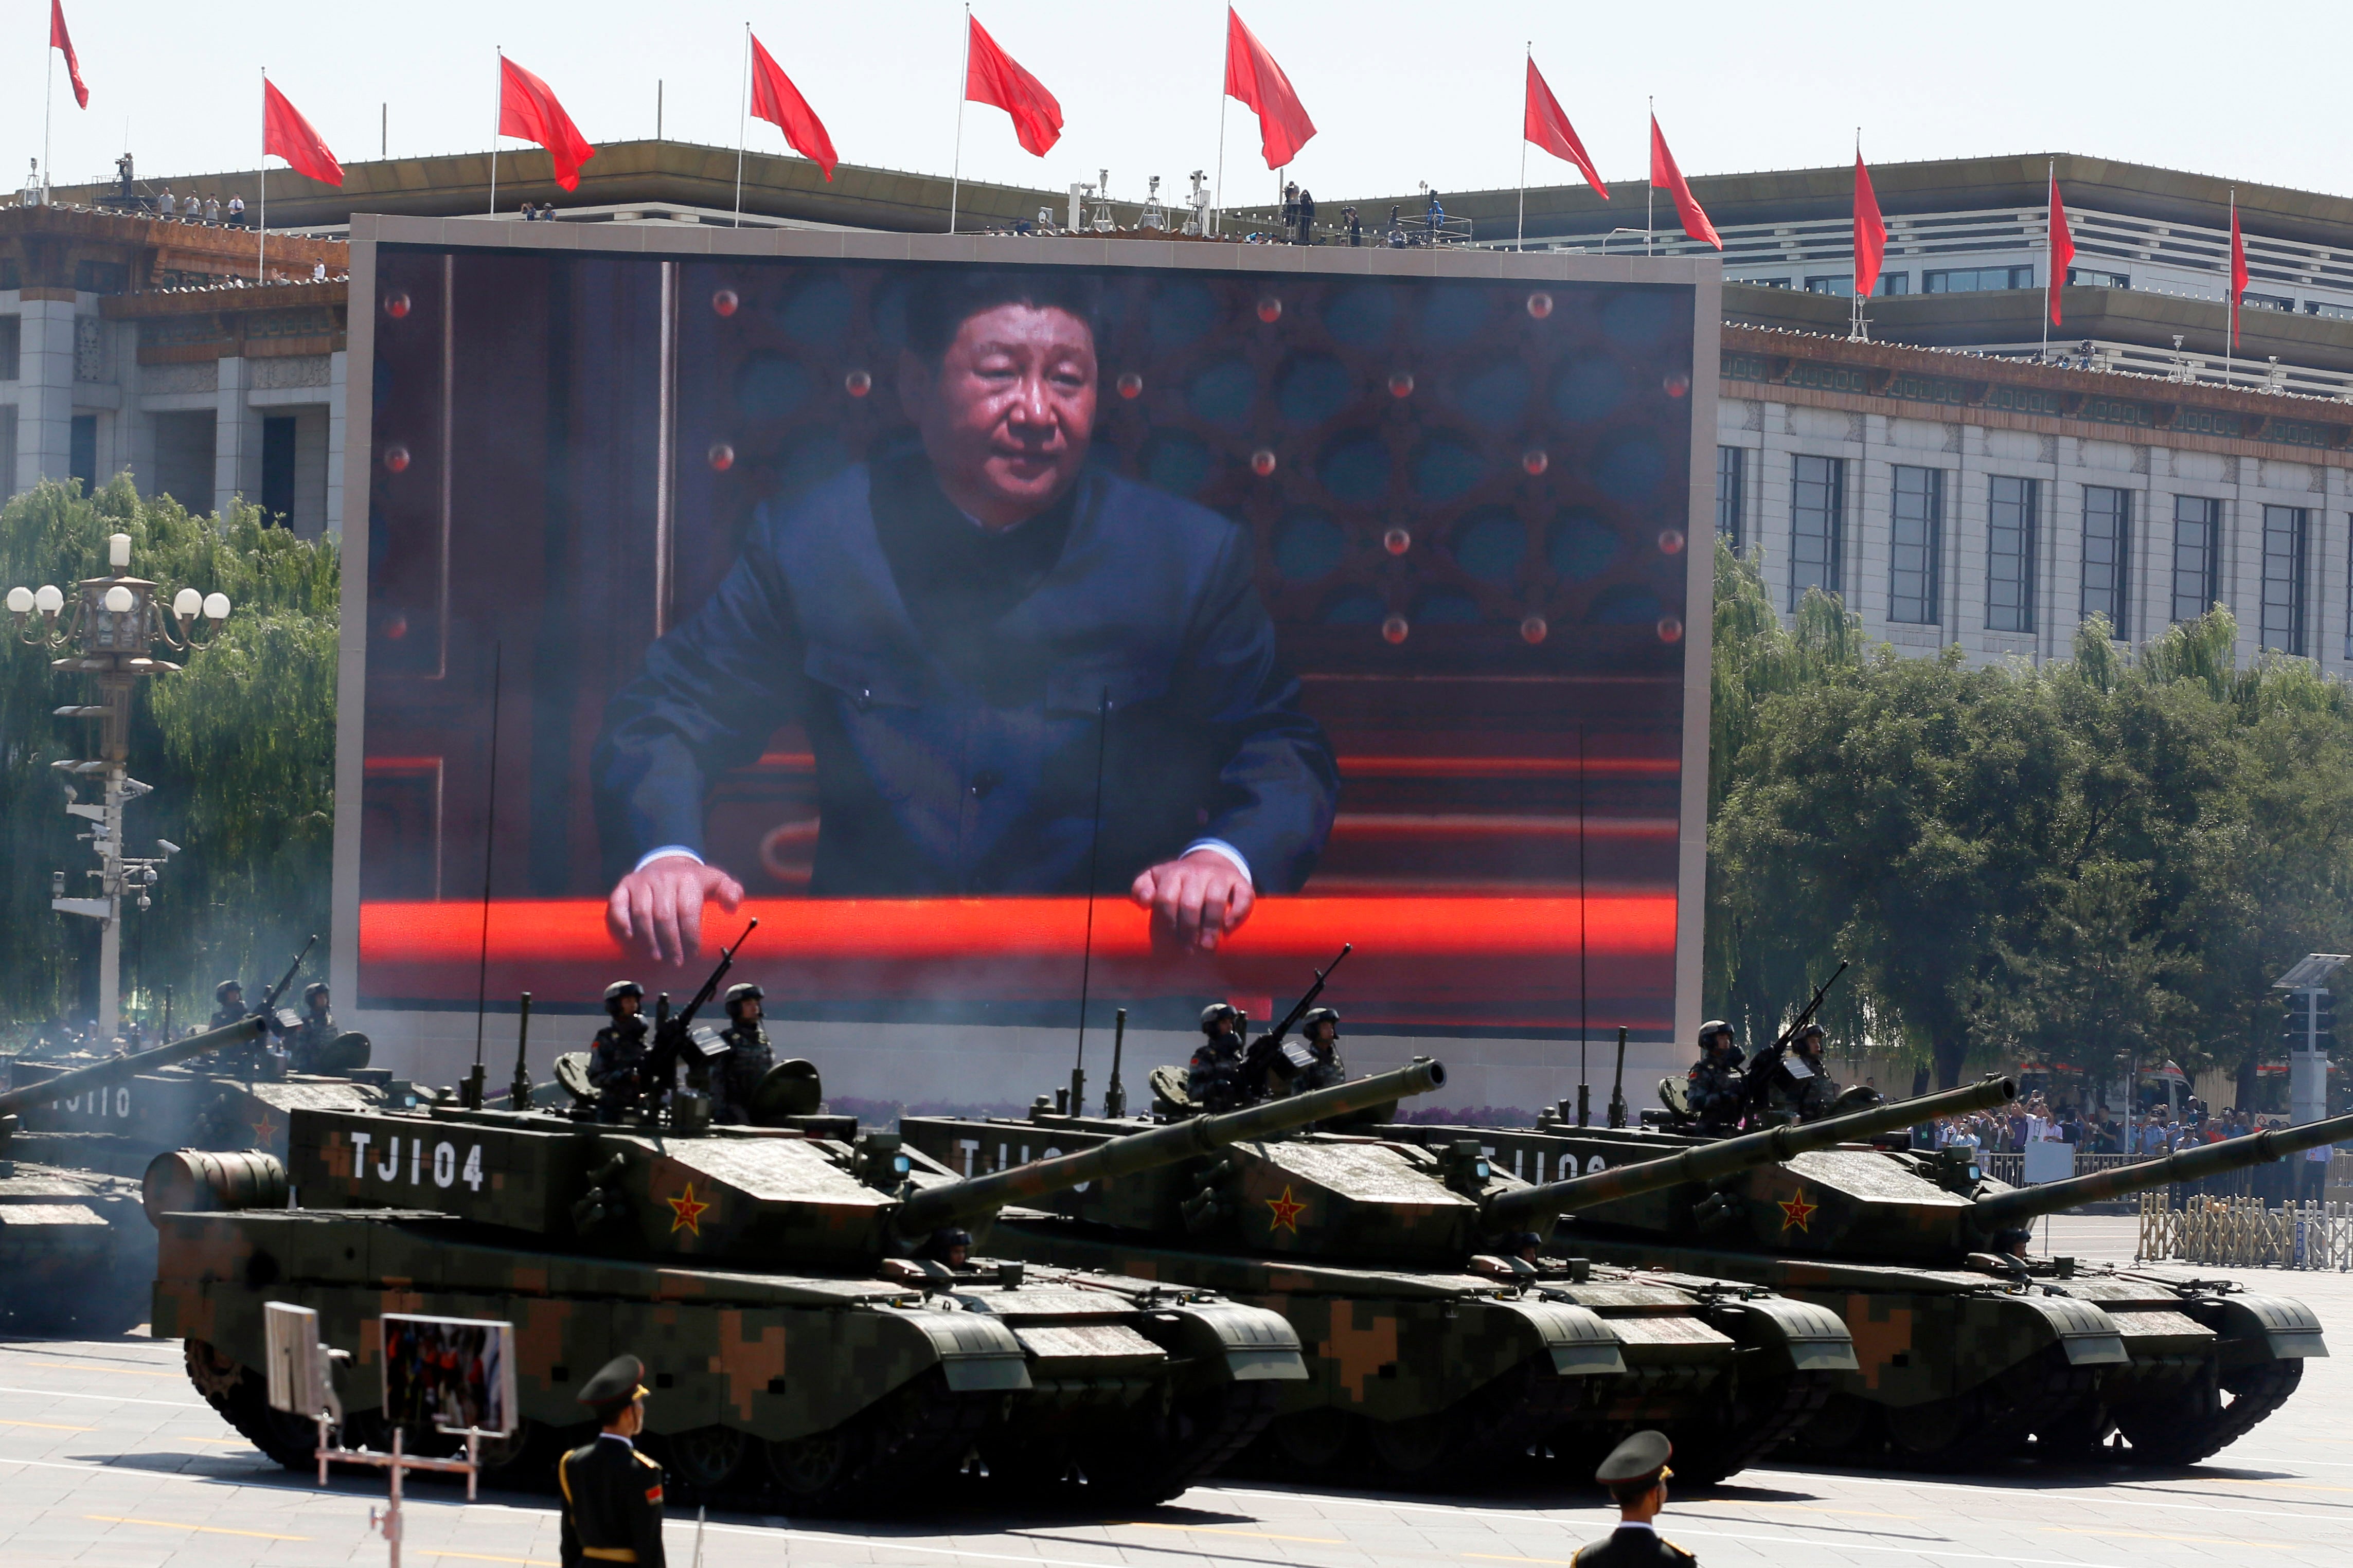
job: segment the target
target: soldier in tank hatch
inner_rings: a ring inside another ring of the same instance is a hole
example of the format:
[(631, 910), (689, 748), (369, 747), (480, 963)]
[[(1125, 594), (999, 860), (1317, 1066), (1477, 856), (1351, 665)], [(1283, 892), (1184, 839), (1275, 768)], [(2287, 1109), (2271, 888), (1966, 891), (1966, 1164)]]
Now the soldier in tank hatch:
[(325, 1048), (339, 1034), (332, 1014), (330, 987), (323, 982), (313, 982), (302, 993), (304, 1010), (300, 1023), (284, 1036), (292, 1069), (299, 1072), (313, 1072)]
[(1278, 663), (1273, 626), (1258, 594), (1252, 537), (1219, 513), (1087, 463), (1097, 419), (1099, 283), (1071, 269), (1015, 273), (935, 268), (910, 290), (899, 399), (916, 426), (804, 495), (763, 507), (734, 566), (706, 604), (648, 650), (643, 674), (612, 696), (590, 766), (611, 877), (607, 921), (617, 937), (659, 962), (695, 949), (705, 899), (734, 908), (743, 885), (704, 858), (704, 795), (717, 774), (754, 761), (781, 723), (799, 722), (815, 757), (820, 825), (809, 891), (816, 898), (1073, 894), (1124, 889), (1176, 944), (1211, 949), (1246, 920), (1258, 894), (1294, 892), (1308, 878), (1330, 832), (1339, 784), (1328, 739), (1298, 708), (1299, 684)]
[(714, 1122), (737, 1124), (749, 1122), (751, 1100), (763, 1079), (775, 1063), (773, 1050), (763, 1026), (765, 992), (758, 984), (747, 982), (735, 984), (725, 993), (724, 1005), (730, 1023), (719, 1035), (729, 1049), (726, 1057), (713, 1064), (710, 1073)]
[(1684, 1568), (1698, 1562), (1695, 1555), (1662, 1538), (1653, 1523), (1667, 1501), (1672, 1444), (1662, 1432), (1647, 1430), (1633, 1434), (1616, 1447), (1598, 1468), (1595, 1479), (1609, 1491), (1622, 1519), (1608, 1540), (1581, 1547), (1573, 1556), (1574, 1568)]
[(1740, 1069), (1741, 1057), (1731, 1025), (1722, 1020), (1711, 1020), (1702, 1026), (1699, 1036), (1700, 1058), (1687, 1074), (1687, 1102), (1704, 1134), (1728, 1135), (1737, 1131), (1747, 1094)]
[(1245, 1044), (1241, 1033), (1241, 1016), (1232, 1005), (1219, 1001), (1204, 1008), (1198, 1024), (1205, 1038), (1194, 1054), (1187, 1068), (1187, 1093), (1196, 1105), (1213, 1113), (1233, 1110), (1247, 1102), (1248, 1097), (1241, 1080)]
[(603, 1002), (610, 1022), (596, 1033), (586, 1073), (590, 1083), (598, 1092), (596, 1121), (609, 1124), (620, 1123), (641, 1108), (651, 1087), (646, 1080), (649, 1054), (648, 1024), (642, 1015), (643, 988), (633, 981), (618, 981), (607, 987)]
[(246, 1006), (241, 983), (233, 978), (218, 983), (215, 988), (216, 1008), (209, 1020), (207, 1028), (220, 1028), (240, 1021), (248, 1016), (250, 1010)]
[(1840, 1093), (1840, 1086), (1830, 1077), (1822, 1052), (1825, 1032), (1820, 1025), (1808, 1023), (1790, 1043), (1788, 1053), (1771, 1065), (1764, 1081), (1767, 1120), (1774, 1125), (1817, 1121), (1831, 1113)]
[(1317, 1006), (1303, 1016), (1302, 1028), (1311, 1059), (1307, 1067), (1292, 1081), (1292, 1092), (1298, 1093), (1332, 1087), (1347, 1080), (1347, 1069), (1336, 1048), (1340, 1020), (1336, 1011), (1327, 1006)]
[(664, 1469), (635, 1447), (645, 1422), (645, 1367), (636, 1356), (625, 1354), (611, 1361), (579, 1390), (578, 1402), (591, 1410), (600, 1428), (597, 1437), (564, 1456), (557, 1469), (563, 1503), (559, 1553), (563, 1568), (586, 1568), (592, 1563), (632, 1563), (640, 1568), (663, 1568), (662, 1519), (664, 1498)]

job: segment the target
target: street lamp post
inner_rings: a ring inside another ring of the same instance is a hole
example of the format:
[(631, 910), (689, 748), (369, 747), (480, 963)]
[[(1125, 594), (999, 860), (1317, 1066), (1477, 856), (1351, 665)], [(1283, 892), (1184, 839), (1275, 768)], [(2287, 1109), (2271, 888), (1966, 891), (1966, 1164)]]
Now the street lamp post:
[[(158, 640), (175, 652), (191, 653), (209, 644), (231, 611), (227, 595), (182, 587), (165, 608), (158, 600), (156, 584), (126, 575), (132, 540), (124, 532), (109, 539), (109, 563), (117, 574), (86, 580), (76, 585), (71, 609), (58, 586), (12, 587), (5, 601), (16, 636), (28, 646), (62, 653), (51, 668), (96, 676), (100, 701), (58, 708), (56, 715), (100, 721), (98, 757), (53, 763), (68, 796), (67, 812), (92, 825), (78, 837), (89, 842), (99, 859), (95, 897), (68, 897), (66, 872), (53, 872), (51, 907), (60, 912), (97, 920), (101, 927), (97, 1020), (101, 1040), (112, 1037), (120, 1023), (121, 902), (127, 894), (146, 910), (160, 867), (179, 847), (159, 838), (156, 856), (125, 855), (124, 806), (153, 789), (126, 773), (132, 692), (139, 678), (179, 670), (183, 666), (152, 656)], [(86, 804), (79, 795), (85, 784), (100, 788), (100, 799)]]

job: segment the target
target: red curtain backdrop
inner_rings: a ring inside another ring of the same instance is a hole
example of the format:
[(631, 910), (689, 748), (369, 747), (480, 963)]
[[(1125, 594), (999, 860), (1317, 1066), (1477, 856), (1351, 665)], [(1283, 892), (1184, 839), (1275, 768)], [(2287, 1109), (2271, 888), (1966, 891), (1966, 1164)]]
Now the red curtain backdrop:
[(818, 165), (828, 183), (839, 159), (825, 126), (755, 36), (752, 37), (752, 115), (780, 127), (789, 145)]
[(266, 77), (263, 81), (264, 155), (275, 154), (288, 163), (294, 170), (322, 183), (341, 186), (343, 172), (333, 153), (309, 121)]
[(1260, 119), (1263, 155), (1270, 170), (1289, 164), (1302, 147), (1316, 134), (1316, 129), (1283, 70), (1229, 6), (1225, 94), (1248, 105)]
[(1577, 132), (1531, 58), (1527, 62), (1524, 139), (1555, 156), (1576, 165), (1588, 183), (1606, 200), (1610, 197)]
[(1010, 115), (1020, 146), (1041, 158), (1059, 142), (1064, 120), (1058, 100), (1040, 82), (998, 47), (976, 19), (969, 19), (969, 56), (965, 100), (999, 107)]
[(567, 192), (577, 188), (580, 167), (596, 154), (545, 81), (502, 56), (500, 133), (541, 144), (550, 154), (557, 184)]

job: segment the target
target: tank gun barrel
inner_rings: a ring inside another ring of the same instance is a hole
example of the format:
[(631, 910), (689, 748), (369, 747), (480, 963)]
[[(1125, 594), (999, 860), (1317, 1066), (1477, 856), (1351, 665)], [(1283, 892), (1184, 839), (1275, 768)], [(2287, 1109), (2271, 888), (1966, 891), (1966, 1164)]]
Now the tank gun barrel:
[(1401, 1068), (1220, 1114), (1198, 1116), (1111, 1140), (1088, 1149), (921, 1191), (905, 1201), (896, 1219), (902, 1234), (913, 1237), (989, 1214), (1008, 1205), (1042, 1197), (1089, 1183), (1174, 1163), (1241, 1142), (1279, 1134), (1441, 1087), (1447, 1079), (1441, 1062), (1420, 1058)]
[(1798, 1154), (1863, 1140), (1937, 1119), (1996, 1106), (2012, 1100), (2018, 1091), (2013, 1079), (1990, 1077), (1978, 1083), (1810, 1123), (1798, 1123), (1694, 1147), (1672, 1155), (1496, 1194), (1486, 1203), (1486, 1218), (1492, 1229), (1510, 1228), (1603, 1203), (1690, 1183), (1714, 1180), (1752, 1167), (1783, 1162)]
[(2287, 1128), (2263, 1131), (2159, 1158), (1997, 1194), (1976, 1202), (1972, 1218), (1984, 1226), (2014, 1225), (2090, 1202), (2181, 1182), (2189, 1182), (2280, 1159), (2327, 1143), (2353, 1139), (2353, 1114)]
[(154, 1068), (170, 1066), (220, 1048), (260, 1037), (269, 1026), (266, 1016), (256, 1014), (235, 1023), (142, 1052), (114, 1057), (65, 1072), (41, 1081), (0, 1092), (0, 1116), (71, 1097), (89, 1088), (100, 1086)]

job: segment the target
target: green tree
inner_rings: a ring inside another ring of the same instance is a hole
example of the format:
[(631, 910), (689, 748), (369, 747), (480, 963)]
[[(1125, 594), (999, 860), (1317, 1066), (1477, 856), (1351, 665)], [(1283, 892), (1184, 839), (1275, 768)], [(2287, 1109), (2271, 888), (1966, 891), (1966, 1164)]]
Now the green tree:
[[(166, 837), (185, 847), (163, 871), (150, 910), (127, 910), (123, 939), (125, 987), (142, 1013), (158, 1007), (164, 985), (174, 988), (176, 1021), (208, 1010), (211, 981), (231, 974), (273, 978), (307, 933), (322, 935), (312, 966), (323, 973), (332, 841), (339, 561), (334, 541), (302, 541), (242, 506), (224, 520), (192, 515), (166, 497), (144, 500), (124, 475), (89, 497), (74, 483), (47, 482), (0, 507), (0, 584), (61, 584), (106, 574), (106, 537), (121, 531), (132, 537), (132, 572), (164, 585), (227, 593), (235, 608), (210, 647), (186, 660), (186, 669), (142, 681), (134, 701), (130, 771), (156, 792), (129, 805), (127, 836), (134, 850)], [(0, 925), (10, 958), (0, 968), (0, 1002), (16, 1020), (86, 1016), (94, 1000), (95, 923), (49, 910), (47, 868), (64, 868), (76, 887), (95, 859), (74, 835), (50, 762), (89, 754), (92, 725), (51, 711), (86, 698), (82, 679), (51, 670), (44, 654), (16, 645), (0, 667), (0, 811), (15, 875), (0, 883)]]

